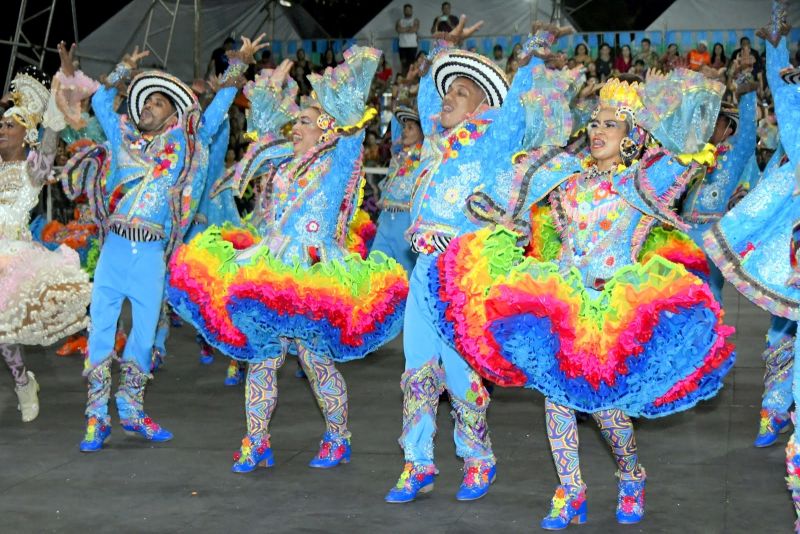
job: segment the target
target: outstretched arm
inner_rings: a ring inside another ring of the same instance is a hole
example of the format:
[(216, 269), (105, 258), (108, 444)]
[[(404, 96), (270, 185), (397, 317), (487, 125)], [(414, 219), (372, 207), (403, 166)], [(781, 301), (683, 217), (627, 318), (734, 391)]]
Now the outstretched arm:
[(243, 75), (249, 65), (255, 62), (253, 57), (256, 52), (268, 46), (268, 43), (261, 43), (265, 36), (262, 32), (254, 41), (246, 37), (242, 37), (243, 44), (240, 50), (233, 52), (229, 52), (229, 64), (220, 81), (221, 87), (205, 111), (198, 132), (202, 141), (206, 144), (210, 144), (214, 136), (225, 119), (227, 112), (235, 97)]
[(124, 56), (122, 60), (110, 74), (107, 78), (105, 86), (101, 86), (92, 97), (92, 106), (96, 116), (107, 138), (111, 144), (112, 148), (118, 145), (120, 140), (120, 119), (114, 108), (114, 100), (117, 93), (116, 84), (127, 81), (140, 60), (149, 55), (149, 51), (139, 52), (138, 45), (131, 54)]

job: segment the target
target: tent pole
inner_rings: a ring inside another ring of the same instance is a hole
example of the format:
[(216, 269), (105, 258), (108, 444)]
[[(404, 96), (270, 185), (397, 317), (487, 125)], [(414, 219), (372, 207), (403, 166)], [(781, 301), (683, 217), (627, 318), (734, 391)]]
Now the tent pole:
[(21, 0), (21, 2), (16, 29), (15, 28), (14, 41), (12, 47), (8, 69), (4, 86), (3, 93), (7, 92), (11, 82), (16, 58), (17, 57), (18, 45), (22, 28), (27, 0)]
[(194, 0), (194, 78), (196, 79), (200, 77), (200, 61), (201, 45), (202, 41), (201, 36), (201, 24), (202, 0)]
[(43, 43), (43, 47), (41, 55), (39, 59), (39, 69), (42, 69), (44, 63), (46, 48), (52, 26), (52, 22), (57, 0), (52, 0), (46, 28), (45, 35)]

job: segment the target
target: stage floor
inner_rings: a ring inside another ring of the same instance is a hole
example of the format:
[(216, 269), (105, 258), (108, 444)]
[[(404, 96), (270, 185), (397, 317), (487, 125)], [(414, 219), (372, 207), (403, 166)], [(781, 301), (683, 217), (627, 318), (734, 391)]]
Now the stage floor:
[[(534, 391), (496, 388), (489, 412), (491, 434), (498, 461), (497, 481), (486, 498), (466, 504), (453, 499), (461, 480), (461, 462), (454, 454), (450, 409), (446, 402), (440, 405), (436, 454), (440, 471), (435, 490), (412, 504), (388, 505), (382, 498), (399, 476), (404, 462), (397, 440), (401, 427), (401, 394), (398, 382), (403, 369), (402, 345), (398, 339), (368, 359), (339, 366), (349, 385), (353, 462), (325, 472), (307, 467), (325, 427), (306, 380), (295, 378), (296, 362), (290, 358), (279, 374), (280, 401), (271, 427), (276, 466), (244, 475), (230, 473), (232, 456), (245, 432), (242, 387), (222, 387), (227, 358), (219, 354), (212, 366), (200, 366), (192, 328), (173, 329), (169, 359), (148, 389), (146, 409), (153, 418), (176, 435), (172, 442), (156, 445), (123, 435), (114, 414), (112, 439), (101, 453), (80, 454), (77, 446), (82, 437), (85, 391), (80, 358), (55, 358), (52, 350), (28, 350), (27, 362), (41, 384), (41, 414), (34, 423), (21, 423), (10, 376), (4, 375), (0, 395), (0, 531), (7, 532), (420, 532), (431, 533), (536, 531), (557, 483), (544, 432), (543, 397)], [(784, 434), (772, 448), (758, 449), (751, 446), (757, 429), (763, 370), (760, 357), (769, 318), (727, 287), (727, 322), (737, 327), (738, 360), (719, 396), (691, 411), (662, 419), (636, 422), (640, 458), (648, 473), (646, 518), (639, 525), (623, 526), (615, 523), (616, 484), (614, 463), (592, 420), (580, 427), (582, 469), (588, 488), (589, 523), (570, 527), (571, 532), (764, 533), (791, 532), (794, 511), (784, 481)]]

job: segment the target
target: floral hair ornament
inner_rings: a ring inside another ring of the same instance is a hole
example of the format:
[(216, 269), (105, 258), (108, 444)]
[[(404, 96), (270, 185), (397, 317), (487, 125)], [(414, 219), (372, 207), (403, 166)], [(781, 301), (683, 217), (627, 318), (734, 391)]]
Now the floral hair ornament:
[(41, 122), (49, 99), (50, 93), (46, 86), (29, 73), (18, 73), (11, 83), (11, 91), (10, 96), (14, 104), (2, 116), (12, 118), (27, 130), (23, 141), (29, 146), (35, 146), (38, 142), (38, 127)]

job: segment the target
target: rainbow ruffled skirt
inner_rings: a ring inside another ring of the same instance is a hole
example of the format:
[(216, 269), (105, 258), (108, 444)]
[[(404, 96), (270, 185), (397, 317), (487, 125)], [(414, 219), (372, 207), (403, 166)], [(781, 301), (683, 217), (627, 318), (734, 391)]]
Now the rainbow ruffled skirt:
[(265, 246), (245, 261), (236, 261), (237, 251), (254, 245), (260, 239), (252, 228), (217, 227), (212, 226), (175, 252), (170, 264), (168, 295), (170, 302), (180, 315), (195, 325), (209, 343), (235, 359), (246, 361), (261, 361), (280, 356), (284, 340), (296, 339), (312, 352), (340, 361), (362, 358), (396, 336), (401, 329), (409, 283), (400, 265), (380, 253), (373, 253), (365, 260), (354, 254), (343, 259), (319, 263), (312, 266), (289, 265), (275, 258)]
[(684, 410), (716, 394), (735, 359), (733, 347), (727, 340), (734, 330), (722, 323), (722, 312), (706, 284), (682, 266), (653, 253), (646, 261), (619, 269), (598, 296), (592, 295), (584, 286), (577, 268), (563, 276), (555, 263), (524, 259), (523, 251), (515, 246), (516, 236), (503, 229), (484, 229), (455, 239), (433, 265), (430, 278), (432, 294), (438, 295), (439, 329), (482, 376), (504, 386), (523, 386), (536, 389), (554, 402), (587, 412), (616, 408), (632, 416), (657, 417)]

